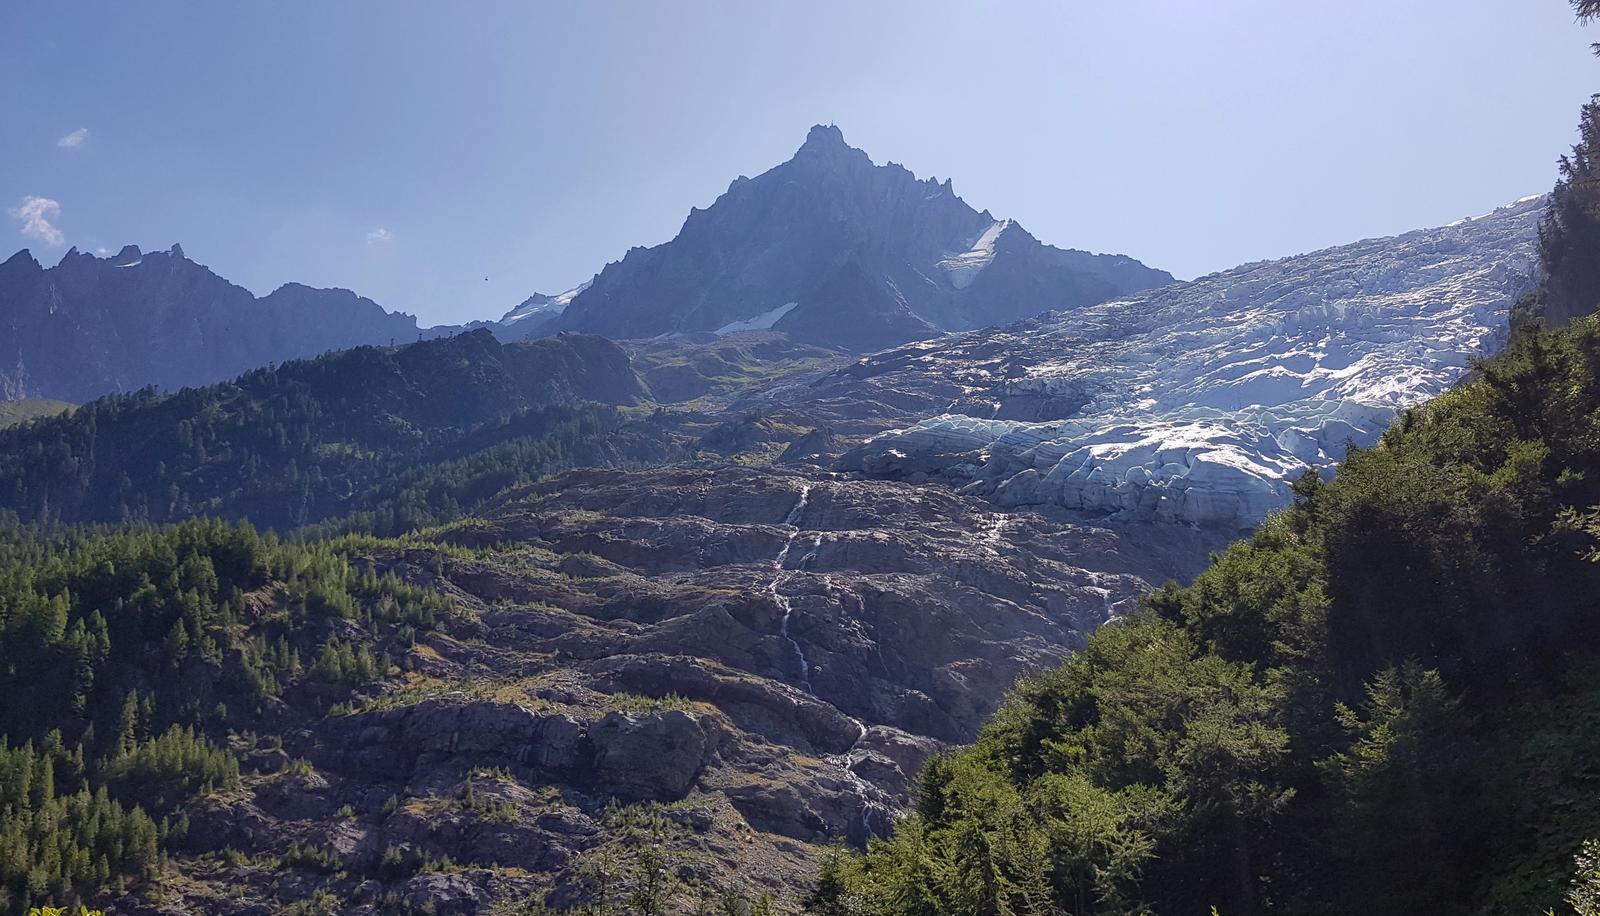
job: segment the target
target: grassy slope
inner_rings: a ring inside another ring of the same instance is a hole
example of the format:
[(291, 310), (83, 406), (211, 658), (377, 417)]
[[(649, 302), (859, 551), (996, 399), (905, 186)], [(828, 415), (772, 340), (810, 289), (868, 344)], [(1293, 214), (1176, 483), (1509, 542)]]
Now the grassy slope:
[(38, 417), (53, 416), (74, 409), (75, 405), (67, 402), (47, 399), (21, 399), (23, 400), (0, 401), (0, 428), (16, 425)]

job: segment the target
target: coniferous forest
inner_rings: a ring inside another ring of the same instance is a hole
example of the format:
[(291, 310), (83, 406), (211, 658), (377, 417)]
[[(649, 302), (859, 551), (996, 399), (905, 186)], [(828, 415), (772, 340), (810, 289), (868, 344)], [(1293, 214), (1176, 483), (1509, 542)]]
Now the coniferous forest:
[(160, 867), (163, 844), (182, 839), (185, 801), (226, 787), (239, 778), (239, 757), (270, 737), (274, 707), (286, 691), (312, 692), (332, 704), (356, 685), (395, 672), (391, 653), (434, 625), (451, 607), (443, 596), (351, 560), (354, 542), (337, 540), (310, 546), (290, 544), (245, 525), (193, 520), (171, 526), (98, 533), (63, 530), (42, 537), (12, 529), (0, 551), (0, 690), (6, 698), (0, 717), (7, 744), (0, 760), (0, 899), (8, 911), (136, 885)]
[(167, 394), (147, 389), (90, 402), (73, 411), (0, 430), (0, 508), (25, 521), (81, 523), (165, 522), (200, 516), (247, 520), (283, 531), (321, 522), (393, 534), (447, 520), (506, 487), (565, 466), (666, 454), (649, 423), (629, 424), (619, 409), (642, 399), (642, 388), (622, 351), (606, 340), (573, 336), (513, 345), (500, 345), (486, 330), (397, 349), (366, 347), (253, 371), (231, 382)]

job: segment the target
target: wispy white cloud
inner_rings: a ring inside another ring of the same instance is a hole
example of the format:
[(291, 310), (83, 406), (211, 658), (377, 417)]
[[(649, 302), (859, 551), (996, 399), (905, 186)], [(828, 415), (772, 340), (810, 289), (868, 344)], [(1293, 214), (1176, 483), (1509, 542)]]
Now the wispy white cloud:
[(380, 227), (369, 231), (366, 235), (366, 241), (369, 246), (375, 246), (384, 245), (393, 241), (393, 236), (391, 232), (385, 228)]
[(56, 145), (60, 148), (69, 149), (77, 148), (83, 145), (89, 136), (89, 129), (85, 127), (73, 131), (59, 138)]
[(63, 234), (53, 221), (59, 219), (61, 208), (56, 200), (38, 196), (25, 196), (17, 207), (9, 208), (9, 214), (22, 223), (20, 231), (23, 236), (37, 239), (51, 246), (59, 246), (65, 243)]

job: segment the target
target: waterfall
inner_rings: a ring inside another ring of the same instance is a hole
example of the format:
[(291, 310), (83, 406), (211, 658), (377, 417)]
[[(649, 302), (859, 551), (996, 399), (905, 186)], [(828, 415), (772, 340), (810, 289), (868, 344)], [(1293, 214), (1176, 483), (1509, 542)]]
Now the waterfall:
[[(811, 667), (800, 645), (790, 634), (792, 603), (780, 590), (789, 573), (785, 568), (792, 548), (801, 533), (799, 526), (809, 499), (810, 485), (803, 485), (796, 503), (784, 520), (784, 524), (792, 529), (773, 562), (774, 574), (768, 588), (769, 593), (782, 611), (779, 632), (792, 651), (799, 666), (801, 687), (808, 693), (812, 692), (810, 677)], [(894, 818), (891, 810), (876, 799), (880, 792), (853, 770), (858, 746), (867, 734), (867, 727), (860, 720), (850, 717), (858, 731), (857, 737), (843, 753), (823, 757), (839, 769), (843, 779), (861, 801), (860, 821), (863, 838), (889, 836)], [(812, 542), (811, 549), (800, 561), (800, 565), (814, 558), (823, 538), (819, 533)]]
[(857, 748), (867, 735), (867, 727), (860, 720), (850, 717), (858, 730), (857, 738), (845, 752), (835, 755), (826, 755), (825, 759), (839, 768), (845, 780), (851, 787), (861, 802), (859, 813), (863, 841), (875, 837), (886, 837), (891, 834), (895, 818), (892, 810), (877, 799), (881, 791), (854, 772)]
[(790, 623), (793, 609), (789, 598), (782, 594), (780, 587), (786, 577), (785, 564), (794, 543), (800, 532), (798, 526), (808, 501), (811, 486), (803, 485), (796, 503), (784, 520), (784, 524), (792, 529), (774, 561), (774, 575), (768, 590), (782, 611), (780, 622), (780, 634), (791, 648), (799, 666), (801, 686), (809, 693), (811, 689), (809, 664), (800, 645), (790, 634)]

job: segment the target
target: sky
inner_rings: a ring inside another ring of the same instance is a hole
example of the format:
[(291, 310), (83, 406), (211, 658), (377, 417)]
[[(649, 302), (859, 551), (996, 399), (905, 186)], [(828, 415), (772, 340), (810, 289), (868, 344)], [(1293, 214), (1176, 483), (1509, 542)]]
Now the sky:
[(1059, 246), (1125, 253), (1186, 279), (1239, 264), (1444, 223), (1550, 188), (1558, 156), (1574, 142), (1579, 106), (1600, 87), (1600, 62), (1587, 52), (1600, 27), (1579, 28), (1565, 0), (1349, 0), (1331, 5), (1259, 0), (1032, 0), (989, 3), (894, 0), (543, 2), (524, 0), (280, 2), (5, 0), (0, 18), (0, 257), (25, 246), (48, 266), (67, 250), (183, 247), (188, 256), (261, 295), (288, 281), (349, 288), (430, 324), (496, 317), (535, 291), (554, 293), (578, 284), (634, 246), (659, 244), (675, 235), (691, 206), (707, 207), (738, 174), (754, 175), (790, 157), (813, 123), (838, 123), (849, 143), (925, 177), (952, 178), (957, 194)]

